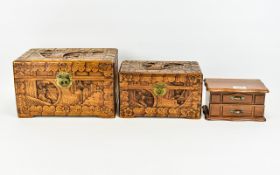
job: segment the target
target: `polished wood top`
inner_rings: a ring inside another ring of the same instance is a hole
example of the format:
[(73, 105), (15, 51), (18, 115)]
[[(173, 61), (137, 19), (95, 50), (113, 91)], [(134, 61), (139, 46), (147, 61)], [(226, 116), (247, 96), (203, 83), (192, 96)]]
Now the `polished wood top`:
[(247, 92), (264, 93), (268, 93), (269, 91), (266, 87), (261, 80), (255, 79), (205, 79), (204, 81), (207, 89), (207, 91), (214, 92)]

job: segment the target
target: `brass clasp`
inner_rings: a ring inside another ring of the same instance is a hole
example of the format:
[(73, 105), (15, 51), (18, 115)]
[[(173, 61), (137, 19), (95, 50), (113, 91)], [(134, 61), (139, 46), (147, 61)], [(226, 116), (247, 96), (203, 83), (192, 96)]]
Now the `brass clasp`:
[(64, 72), (59, 72), (56, 76), (56, 83), (59, 87), (68, 88), (72, 85), (72, 77), (70, 73)]
[(153, 87), (153, 93), (157, 96), (161, 96), (165, 95), (167, 90), (166, 91), (166, 87), (165, 83), (156, 83), (158, 84), (154, 84)]

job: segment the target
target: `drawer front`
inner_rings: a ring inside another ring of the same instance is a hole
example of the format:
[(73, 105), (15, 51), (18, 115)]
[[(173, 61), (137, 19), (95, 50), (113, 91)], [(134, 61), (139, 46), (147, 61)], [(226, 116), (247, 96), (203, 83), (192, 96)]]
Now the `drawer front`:
[(226, 104), (210, 104), (209, 111), (210, 118), (211, 117), (263, 117), (264, 115), (264, 105), (244, 105)]
[(264, 105), (246, 105), (228, 104), (210, 104), (209, 109), (209, 116), (205, 116), (209, 119), (228, 120), (246, 120), (261, 121), (265, 121), (264, 114)]
[(249, 105), (224, 105), (223, 108), (223, 116), (235, 116), (239, 117), (246, 116), (252, 116), (253, 114), (253, 106)]
[(224, 94), (222, 95), (222, 99), (223, 103), (232, 104), (252, 104), (253, 102), (253, 96), (254, 95), (250, 94), (234, 93), (232, 94)]

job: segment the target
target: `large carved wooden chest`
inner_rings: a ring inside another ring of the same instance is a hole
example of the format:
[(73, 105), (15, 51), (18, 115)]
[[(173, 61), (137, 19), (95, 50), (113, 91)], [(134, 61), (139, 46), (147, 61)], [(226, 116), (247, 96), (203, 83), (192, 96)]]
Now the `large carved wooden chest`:
[(198, 63), (196, 62), (183, 61), (179, 62), (157, 61), (123, 61), (119, 72), (120, 96), (120, 117), (169, 117), (184, 118), (199, 119), (201, 116), (201, 101), (203, 77)]
[(205, 83), (207, 90), (207, 99), (206, 106), (203, 106), (203, 109), (206, 119), (211, 120), (228, 120), (233, 121), (237, 120), (264, 121), (266, 120), (264, 116), (265, 102), (265, 94), (270, 92), (260, 80), (250, 79), (206, 79)]
[(87, 116), (110, 117), (115, 117), (116, 106), (115, 105), (116, 95), (115, 90), (117, 75), (117, 49), (31, 49), (19, 58), (14, 61), (14, 76), (18, 116), (21, 117), (46, 116)]

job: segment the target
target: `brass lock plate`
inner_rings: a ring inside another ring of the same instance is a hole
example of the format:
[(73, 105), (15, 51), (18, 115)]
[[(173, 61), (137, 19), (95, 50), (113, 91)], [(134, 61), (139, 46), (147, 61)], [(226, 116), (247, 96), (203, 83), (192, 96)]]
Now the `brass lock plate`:
[(60, 87), (65, 88), (69, 88), (72, 84), (72, 75), (70, 73), (66, 72), (59, 72), (56, 76), (56, 84)]
[(164, 96), (166, 93), (167, 92), (165, 83), (156, 83), (158, 84), (154, 84), (153, 87), (153, 93), (157, 96)]

